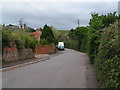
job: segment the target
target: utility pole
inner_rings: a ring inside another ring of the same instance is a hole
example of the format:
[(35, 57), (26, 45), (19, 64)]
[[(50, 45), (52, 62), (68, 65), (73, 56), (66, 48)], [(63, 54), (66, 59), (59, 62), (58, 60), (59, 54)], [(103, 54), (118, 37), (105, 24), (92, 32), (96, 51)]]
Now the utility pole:
[(23, 18), (20, 18), (19, 23), (21, 29), (23, 29)]
[(80, 25), (79, 20), (78, 18), (77, 23), (79, 28), (79, 23)]

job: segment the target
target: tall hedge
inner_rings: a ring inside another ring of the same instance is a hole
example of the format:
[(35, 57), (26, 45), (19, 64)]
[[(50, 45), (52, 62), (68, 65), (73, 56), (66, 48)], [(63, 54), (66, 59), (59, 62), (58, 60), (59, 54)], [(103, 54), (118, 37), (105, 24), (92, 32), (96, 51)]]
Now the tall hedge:
[(118, 22), (116, 22), (116, 23), (112, 25), (108, 28), (101, 34), (103, 34), (101, 38), (99, 49), (99, 51), (95, 59), (95, 63), (94, 63), (96, 70), (97, 74), (100, 84), (101, 87), (104, 88), (120, 88), (120, 53), (119, 55), (120, 49), (120, 40), (119, 35), (120, 37), (119, 29), (120, 31), (120, 25), (119, 27)]
[(76, 50), (80, 49), (77, 47), (79, 47), (78, 45), (78, 41), (76, 40), (68, 40), (70, 41), (65, 41), (65, 47), (68, 48)]
[(70, 41), (66, 41), (66, 47), (69, 48), (74, 49), (79, 51), (86, 52), (87, 50), (87, 45), (86, 47), (87, 41), (87, 36), (88, 28), (86, 27), (78, 27), (74, 30), (72, 30), (68, 32), (69, 38), (72, 40)]
[(87, 50), (86, 43), (87, 45), (87, 36), (88, 28), (86, 27), (77, 27), (75, 30), (75, 34), (76, 40), (78, 40), (79, 47), (79, 51), (84, 52), (88, 51)]
[(86, 53), (87, 52), (90, 58), (91, 63), (93, 64), (94, 62), (94, 60), (98, 52), (98, 48), (100, 43), (100, 39), (101, 35), (100, 36), (100, 31), (94, 29), (89, 27), (87, 35), (87, 40), (85, 41), (87, 41), (86, 45), (87, 49)]

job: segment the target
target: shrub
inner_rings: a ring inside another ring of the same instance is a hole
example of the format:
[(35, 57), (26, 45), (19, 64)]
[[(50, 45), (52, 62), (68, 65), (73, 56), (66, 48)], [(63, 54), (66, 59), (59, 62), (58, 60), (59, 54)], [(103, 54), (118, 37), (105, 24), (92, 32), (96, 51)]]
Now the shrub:
[(10, 44), (12, 33), (10, 30), (4, 29), (2, 31), (2, 49), (7, 46), (10, 46)]
[(13, 39), (11, 40), (14, 40), (18, 49), (22, 49), (25, 48), (25, 40), (21, 38), (22, 37), (18, 34), (13, 34), (12, 37)]
[(19, 32), (14, 33), (9, 30), (2, 30), (2, 48), (6, 47), (6, 46), (10, 47), (11, 40), (12, 41), (16, 43), (18, 49), (29, 48), (33, 48), (34, 50), (36, 43), (36, 42), (34, 38), (32, 37), (27, 33), (22, 30), (17, 31)]
[(17, 31), (17, 34), (21, 39), (22, 40), (24, 41), (24, 47), (27, 48), (33, 48), (34, 49), (36, 44), (36, 40), (27, 33), (22, 30), (21, 29), (18, 33)]
[(98, 49), (100, 41), (100, 31), (90, 28), (89, 29), (87, 35), (87, 43), (86, 48), (87, 46), (87, 51), (86, 51), (88, 54), (90, 58), (92, 64), (93, 62), (94, 64), (94, 59), (96, 56), (98, 52)]
[(43, 45), (47, 45), (48, 43), (46, 39), (40, 39), (40, 44)]
[(119, 56), (120, 48), (119, 49), (120, 42), (120, 38), (117, 37), (119, 36), (118, 29), (118, 22), (114, 23), (116, 24), (110, 26), (110, 27), (105, 30), (101, 38), (100, 46), (99, 47), (99, 51), (96, 58), (95, 59), (95, 64), (94, 64), (95, 66), (98, 78), (100, 81), (100, 86), (103, 88), (120, 88), (120, 77), (119, 79), (120, 75), (120, 57), (119, 59), (120, 55)]
[(68, 48), (76, 50), (78, 50), (78, 41), (76, 40), (68, 40), (70, 41), (65, 41), (65, 47)]

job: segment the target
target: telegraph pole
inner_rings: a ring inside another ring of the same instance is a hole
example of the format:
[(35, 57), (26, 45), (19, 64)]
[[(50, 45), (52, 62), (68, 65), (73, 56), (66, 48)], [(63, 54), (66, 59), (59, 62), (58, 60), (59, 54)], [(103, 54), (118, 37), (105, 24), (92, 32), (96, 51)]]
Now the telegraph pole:
[(19, 23), (21, 29), (23, 30), (23, 18), (20, 18)]
[(80, 25), (79, 20), (78, 18), (77, 23), (79, 28), (79, 23)]

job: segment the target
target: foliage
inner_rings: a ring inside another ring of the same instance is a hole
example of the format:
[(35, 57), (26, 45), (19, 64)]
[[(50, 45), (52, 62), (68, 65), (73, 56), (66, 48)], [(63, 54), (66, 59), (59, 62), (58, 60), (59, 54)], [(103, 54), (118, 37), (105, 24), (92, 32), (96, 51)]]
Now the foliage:
[(19, 32), (14, 33), (9, 30), (4, 30), (3, 28), (2, 33), (2, 48), (6, 47), (6, 46), (10, 47), (10, 44), (12, 41), (16, 43), (18, 49), (29, 48), (35, 48), (35, 46), (36, 42), (34, 38), (33, 38), (27, 33), (22, 30), (17, 31)]
[(78, 42), (79, 47), (79, 51), (86, 52), (87, 46), (86, 48), (87, 36), (88, 28), (86, 27), (77, 27), (75, 30), (75, 38)]
[(89, 23), (90, 27), (95, 28), (93, 29), (99, 30), (104, 28), (110, 26), (110, 24), (113, 24), (118, 18), (118, 16), (116, 16), (116, 12), (110, 13), (109, 13), (106, 15), (98, 15), (100, 14), (93, 12), (95, 13), (91, 13), (91, 17), (93, 18), (91, 18)]
[(55, 38), (53, 33), (50, 27), (46, 25), (45, 25), (43, 29), (42, 28), (42, 33), (41, 38), (47, 40), (48, 44), (55, 43), (53, 44), (57, 44), (57, 39)]
[(12, 32), (9, 30), (4, 29), (2, 32), (2, 48), (4, 48), (6, 46), (10, 46), (11, 36), (12, 36)]
[(102, 17), (97, 15), (99, 14), (97, 13), (93, 12), (95, 13), (91, 13), (92, 19), (90, 19), (90, 21), (89, 25), (93, 28), (98, 30), (103, 28), (104, 24), (103, 25)]
[(74, 40), (68, 40), (70, 41), (65, 41), (65, 47), (68, 48), (76, 50), (78, 50), (78, 41)]
[(60, 32), (58, 30), (51, 26), (51, 28), (50, 26), (51, 30), (53, 33), (55, 39), (58, 40), (60, 36)]
[(120, 57), (119, 59), (120, 55), (119, 56), (120, 48), (119, 47), (120, 43), (120, 38), (118, 38), (120, 34), (119, 32), (118, 34), (118, 22), (116, 22), (116, 23), (112, 25), (108, 28), (101, 34), (103, 34), (101, 38), (99, 49), (99, 51), (95, 59), (95, 64), (94, 64), (96, 68), (97, 73), (99, 81), (100, 81), (100, 86), (103, 88), (120, 88), (120, 77), (119, 79), (120, 75)]
[(109, 25), (112, 24), (118, 19), (118, 15), (117, 17), (116, 12), (112, 12), (114, 13), (109, 13), (106, 15), (102, 15), (103, 19), (104, 28), (105, 27), (111, 26)]
[[(77, 27), (74, 31), (73, 29), (68, 32), (68, 36), (72, 39), (71, 40), (75, 41), (73, 43), (76, 41), (78, 43), (74, 43), (78, 45), (73, 45), (77, 47), (75, 47), (76, 49), (76, 50), (84, 52), (86, 52), (87, 46), (86, 48), (87, 36), (88, 28), (86, 27)], [(71, 45), (66, 44), (69, 45), (66, 47), (70, 48), (72, 47), (68, 47)], [(68, 40), (68, 42), (69, 42), (69, 41)], [(71, 41), (71, 43), (72, 43), (72, 42)], [(74, 48), (74, 47), (73, 46), (73, 48)]]
[(41, 39), (40, 42), (41, 45), (47, 45), (48, 44), (46, 39)]
[(60, 32), (60, 36), (58, 40), (60, 41), (64, 41), (65, 42), (69, 40), (68, 32), (70, 31), (67, 30), (57, 30)]
[[(24, 41), (24, 47), (27, 48), (35, 48), (36, 43), (35, 39), (28, 34), (22, 30), (19, 30), (19, 32), (17, 32), (17, 36), (19, 36), (19, 38), (22, 38), (20, 39)], [(18, 43), (17, 45), (19, 45)], [(19, 48), (19, 47), (18, 46), (18, 48)]]
[(11, 24), (7, 25), (10, 26), (14, 26)]
[(29, 32), (35, 32), (35, 30), (33, 28), (29, 27), (24, 31)]
[(98, 52), (99, 42), (100, 44), (100, 39), (101, 35), (100, 37), (100, 31), (93, 29), (89, 27), (89, 29), (87, 35), (87, 42), (86, 46), (87, 48), (87, 52), (90, 57), (91, 63), (94, 63), (94, 59), (96, 56)]
[(62, 35), (66, 35), (68, 31), (69, 30), (58, 30)]
[(22, 49), (25, 48), (25, 40), (21, 38), (22, 37), (18, 34), (12, 33), (12, 38), (11, 36), (13, 42), (14, 41), (16, 44), (18, 49)]
[(68, 32), (68, 36), (72, 39), (75, 39), (76, 34), (75, 36), (75, 30), (71, 30)]

